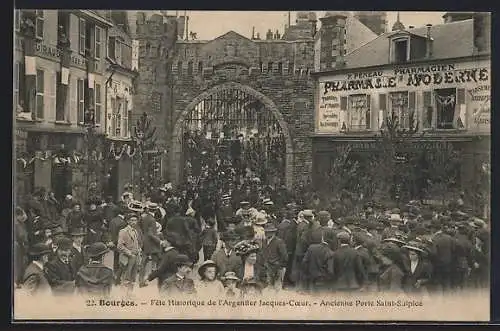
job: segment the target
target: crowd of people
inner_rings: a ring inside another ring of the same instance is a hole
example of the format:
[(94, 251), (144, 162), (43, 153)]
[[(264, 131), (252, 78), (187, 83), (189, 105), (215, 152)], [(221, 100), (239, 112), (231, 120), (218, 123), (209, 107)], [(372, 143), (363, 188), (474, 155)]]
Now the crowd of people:
[[(452, 201), (447, 205), (426, 205), (417, 200), (394, 206), (367, 201), (359, 208), (349, 208), (349, 203), (336, 204), (313, 193), (309, 194), (304, 188), (291, 192), (283, 188), (274, 189), (260, 184), (255, 178), (250, 184), (242, 184), (227, 192), (215, 191), (208, 192), (190, 186), (174, 189), (170, 183), (164, 184), (139, 199), (126, 187), (119, 201), (108, 198), (91, 197), (83, 204), (68, 194), (62, 202), (40, 187), (24, 204), (15, 207), (14, 277), (16, 288), (32, 294), (49, 293), (56, 295), (79, 294), (100, 297), (108, 296), (115, 287), (122, 288), (129, 296), (139, 292), (151, 282), (156, 283), (159, 294), (164, 296), (212, 293), (236, 297), (261, 294), (267, 291), (295, 291), (300, 293), (357, 292), (444, 293), (489, 287), (490, 253), (490, 235), (488, 222), (466, 213), (461, 202)], [(104, 256), (114, 255), (112, 266), (104, 264)]]

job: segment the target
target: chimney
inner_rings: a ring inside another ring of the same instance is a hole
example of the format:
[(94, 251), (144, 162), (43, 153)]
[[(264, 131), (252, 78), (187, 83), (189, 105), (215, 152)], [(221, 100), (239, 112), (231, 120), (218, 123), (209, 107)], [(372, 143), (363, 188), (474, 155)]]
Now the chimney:
[(431, 58), (432, 56), (432, 39), (431, 32), (432, 24), (427, 24), (426, 27), (427, 27), (426, 46), (426, 56), (427, 58)]
[(320, 70), (331, 70), (332, 68), (341, 67), (344, 61), (344, 48), (345, 28), (347, 15), (333, 12), (334, 13), (329, 13), (320, 19), (321, 23), (320, 63)]
[(473, 29), (474, 51), (478, 53), (491, 52), (491, 14), (487, 12), (480, 12), (474, 13), (473, 20)]
[(252, 35), (251, 39), (254, 40), (255, 38), (255, 27), (252, 27)]
[(411, 25), (407, 28), (409, 29), (413, 29), (416, 27), (412, 25)]

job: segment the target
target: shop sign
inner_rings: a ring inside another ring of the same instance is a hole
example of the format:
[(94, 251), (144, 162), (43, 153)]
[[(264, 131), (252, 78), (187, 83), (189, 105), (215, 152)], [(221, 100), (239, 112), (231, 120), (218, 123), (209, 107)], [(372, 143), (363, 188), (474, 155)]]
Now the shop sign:
[[(45, 44), (38, 42), (35, 46), (35, 51), (36, 55), (50, 59), (55, 60), (59, 60), (62, 54), (62, 50), (56, 47)], [(71, 63), (75, 66), (85, 68), (86, 64), (85, 58), (79, 55), (71, 55)]]
[(482, 85), (475, 88), (467, 90), (470, 96), (470, 107), (472, 110), (471, 114), (473, 126), (474, 127), (480, 130), (490, 130), (491, 114), (491, 85)]

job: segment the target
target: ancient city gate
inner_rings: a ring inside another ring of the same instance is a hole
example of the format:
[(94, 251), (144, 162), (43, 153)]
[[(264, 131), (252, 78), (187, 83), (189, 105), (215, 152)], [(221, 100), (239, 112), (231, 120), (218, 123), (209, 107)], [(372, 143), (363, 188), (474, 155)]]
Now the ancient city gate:
[[(203, 168), (212, 170), (217, 166), (217, 159), (225, 170), (233, 168), (241, 176), (249, 175), (249, 170), (265, 184), (274, 186), (284, 185), (291, 186), (292, 168), (293, 159), (291, 138), (287, 127), (281, 114), (273, 102), (261, 93), (245, 85), (233, 82), (229, 82), (215, 87), (201, 94), (190, 103), (178, 118), (174, 130), (172, 146), (176, 157), (172, 160), (174, 168), (177, 168), (177, 178), (179, 182), (190, 180), (199, 181), (203, 174)], [(224, 178), (230, 178), (225, 174)]]

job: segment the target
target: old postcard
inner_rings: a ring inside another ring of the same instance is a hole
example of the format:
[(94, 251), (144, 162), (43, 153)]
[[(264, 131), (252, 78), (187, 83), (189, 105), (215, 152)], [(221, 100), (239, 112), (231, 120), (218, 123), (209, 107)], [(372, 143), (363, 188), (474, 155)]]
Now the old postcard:
[(490, 313), (490, 172), (491, 14), (482, 12), (218, 11), (64, 10), (16, 9), (14, 32), (14, 164), (13, 321), (79, 320), (167, 320), (418, 321), (488, 321)]

